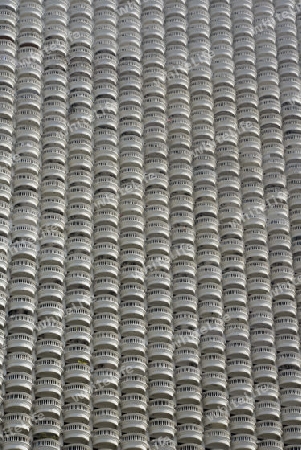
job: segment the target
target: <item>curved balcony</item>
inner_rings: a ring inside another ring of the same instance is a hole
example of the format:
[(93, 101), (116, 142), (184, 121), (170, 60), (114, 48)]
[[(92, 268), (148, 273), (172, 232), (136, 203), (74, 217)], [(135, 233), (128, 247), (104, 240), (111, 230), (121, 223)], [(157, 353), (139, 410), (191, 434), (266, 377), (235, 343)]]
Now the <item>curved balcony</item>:
[[(94, 245), (93, 254), (94, 252), (94, 258), (96, 258), (106, 256), (113, 259), (117, 260), (118, 256), (118, 246), (114, 244), (110, 243), (100, 243)], [(87, 248), (91, 247), (91, 242), (87, 240), (85, 240), (84, 244), (89, 242), (89, 247)], [(86, 250), (86, 245), (82, 250)], [(74, 243), (75, 245), (76, 243), (76, 238)]]
[(63, 430), (64, 441), (67, 443), (83, 443), (87, 444), (89, 443), (90, 433), (90, 427), (84, 424), (74, 422), (71, 424), (64, 425)]
[(94, 308), (95, 313), (98, 312), (105, 312), (107, 311), (114, 314), (117, 314), (119, 305), (118, 298), (112, 295), (103, 295), (95, 297)]
[(251, 344), (254, 345), (260, 345), (260, 344), (268, 346), (273, 346), (274, 342), (274, 335), (272, 329), (266, 328), (257, 328), (251, 331)]
[(209, 431), (205, 431), (204, 435), (204, 439), (206, 447), (211, 450), (216, 449), (218, 444), (218, 448), (225, 449), (230, 448), (230, 438), (229, 433), (225, 430), (221, 429), (219, 430), (217, 429)]
[(296, 319), (287, 316), (283, 316), (278, 318), (274, 320), (276, 334), (285, 333), (292, 333), (297, 334), (298, 332), (298, 328)]
[[(224, 371), (226, 361), (225, 360), (225, 354), (211, 353), (202, 356), (202, 366), (203, 370), (214, 371)], [(235, 374), (236, 370), (240, 368), (236, 365), (237, 367), (233, 368)], [(231, 367), (229, 367), (229, 373), (231, 373)]]
[(172, 381), (168, 380), (157, 379), (155, 380), (151, 380), (149, 386), (149, 394), (151, 398), (156, 399), (154, 398), (158, 398), (160, 399), (165, 398), (169, 400), (172, 400), (174, 391), (174, 389)]
[[(49, 357), (60, 358), (61, 355), (63, 350), (63, 346), (61, 342), (57, 339), (41, 339), (43, 340), (38, 340), (36, 347), (37, 357), (40, 358), (45, 358)], [(56, 334), (61, 337), (61, 329), (60, 332)]]
[(4, 399), (4, 406), (6, 411), (9, 412), (29, 413), (31, 409), (31, 395), (27, 394), (28, 393), (18, 392), (17, 393), (11, 392), (13, 393), (9, 393), (5, 394)]
[(256, 437), (248, 434), (237, 434), (231, 438), (231, 445), (233, 446), (233, 450), (253, 450), (255, 445), (256, 445), (257, 441)]
[(5, 436), (4, 435), (3, 446), (3, 450), (17, 450), (15, 449), (22, 450), (29, 450), (30, 448), (30, 441), (28, 436), (24, 434), (20, 433), (21, 434), (16, 434)]
[(84, 363), (78, 363), (66, 364), (65, 369), (65, 379), (66, 383), (73, 383), (75, 382), (86, 383), (90, 381), (90, 366), (87, 364), (83, 362)]
[(92, 438), (93, 446), (100, 449), (104, 447), (112, 449), (117, 449), (117, 448), (119, 441), (119, 432), (116, 430), (111, 429), (99, 428), (98, 430), (94, 431), (93, 432)]
[(300, 406), (301, 402), (301, 395), (300, 397), (301, 392), (300, 389), (294, 387), (292, 388), (286, 388), (281, 390), (280, 398), (281, 400), (281, 404), (285, 406)]
[(7, 338), (7, 347), (8, 351), (21, 351), (19, 350), (32, 352), (33, 346), (33, 338), (31, 335), (25, 334), (20, 334), (14, 333), (16, 334), (9, 335)]
[(159, 340), (161, 342), (168, 341), (166, 342), (171, 342), (172, 340), (173, 332), (171, 327), (167, 325), (163, 324), (159, 324), (155, 323), (157, 324), (151, 325), (149, 326), (148, 331), (148, 338), (150, 342), (153, 341)]
[(120, 295), (122, 300), (132, 299), (137, 300), (143, 300), (144, 298), (144, 289), (140, 283), (133, 282), (129, 283), (126, 283), (120, 286)]
[(39, 360), (38, 360), (36, 364), (36, 373), (37, 377), (49, 377), (60, 378), (62, 373), (62, 368), (61, 361), (56, 359), (51, 359), (43, 358)]
[(148, 321), (150, 324), (155, 323), (153, 324), (157, 324), (161, 322), (169, 324), (172, 322), (172, 314), (169, 308), (167, 307), (154, 306), (149, 308), (147, 313)]
[(142, 412), (142, 413), (146, 410), (147, 406), (147, 403), (145, 395), (137, 394), (136, 392), (132, 394), (126, 394), (121, 397), (121, 404), (122, 410), (126, 412), (126, 411), (135, 412), (136, 409), (137, 411), (138, 412)]
[(203, 389), (208, 390), (217, 389), (221, 389), (224, 391), (226, 390), (227, 384), (226, 374), (222, 372), (218, 372), (214, 371), (216, 372), (204, 372), (202, 375), (202, 385)]
[(144, 395), (147, 384), (147, 382), (145, 376), (141, 375), (127, 375), (121, 378), (121, 388), (123, 393), (130, 393), (134, 390), (139, 392)]
[(107, 312), (103, 312), (98, 314), (93, 317), (93, 321), (95, 330), (96, 331), (99, 329), (103, 331), (112, 331), (116, 332), (118, 331), (119, 321), (117, 316), (113, 314), (111, 314)]
[(100, 367), (109, 367), (116, 368), (118, 367), (119, 357), (118, 352), (117, 352), (113, 350), (106, 349), (104, 350), (100, 350), (94, 351), (93, 356), (93, 360), (94, 368), (96, 369)]
[(127, 354), (133, 355), (134, 354), (138, 354), (143, 355), (145, 352), (145, 341), (143, 338), (139, 338), (135, 336), (128, 336), (130, 337), (122, 338), (121, 343), (121, 350), (122, 354), (126, 355)]
[(144, 414), (134, 413), (130, 413), (124, 414), (121, 418), (121, 429), (123, 433), (142, 432), (140, 433), (146, 432), (147, 426), (147, 422), (145, 417)]
[(105, 425), (109, 428), (117, 428), (118, 426), (119, 420), (119, 416), (118, 411), (117, 411), (113, 409), (108, 408), (104, 409), (94, 410), (93, 415), (93, 425), (96, 429), (97, 428), (101, 425)]
[(246, 359), (232, 359), (234, 360), (229, 359), (227, 362), (227, 373), (229, 377), (238, 377), (236, 376), (250, 377), (251, 375), (251, 368), (250, 361)]
[(264, 364), (262, 365), (258, 365), (254, 368), (253, 373), (253, 375), (255, 383), (264, 382), (268, 382), (275, 383), (275, 381), (277, 377), (275, 367), (273, 364)]
[(124, 450), (147, 450), (148, 446), (147, 441), (147, 439), (144, 434), (135, 434), (129, 433), (121, 437), (121, 449)]
[(209, 391), (203, 392), (203, 405), (206, 409), (209, 408), (217, 408), (226, 407), (228, 403), (228, 397), (226, 392), (224, 392), (217, 390), (213, 390), (215, 391)]
[(45, 378), (37, 379), (35, 383), (35, 392), (36, 398), (51, 397), (55, 397), (58, 401), (61, 397), (62, 391), (61, 379), (49, 378)]
[(91, 391), (90, 385), (80, 382), (76, 381), (76, 382), (65, 385), (64, 389), (65, 399), (66, 403), (74, 404), (74, 402), (80, 402), (85, 404), (86, 405), (90, 405)]
[(120, 360), (121, 365), (120, 369), (122, 373), (130, 373), (134, 370), (136, 373), (140, 373), (144, 374), (147, 366), (145, 357), (140, 355), (125, 355), (121, 357), (121, 362)]
[[(202, 354), (212, 351), (212, 348), (214, 348), (216, 352), (224, 353), (225, 349), (225, 342), (223, 337), (221, 336), (208, 336), (204, 335), (206, 336), (201, 336), (200, 341), (200, 347)], [(230, 350), (230, 344), (227, 344), (227, 351)], [(230, 352), (229, 355), (231, 354)]]
[(9, 311), (18, 310), (24, 310), (29, 312), (27, 313), (33, 314), (33, 313), (35, 309), (35, 301), (32, 297), (23, 295), (25, 296), (18, 297), (20, 296), (11, 296), (9, 302), (9, 306), (8, 304)]
[(38, 420), (37, 420), (33, 426), (33, 431), (34, 435), (38, 435), (41, 436), (45, 434), (43, 433), (50, 435), (54, 438), (59, 439), (60, 433), (60, 422), (57, 420), (43, 418)]
[(19, 393), (24, 393), (21, 391), (27, 391), (28, 394), (31, 393), (32, 387), (32, 377), (31, 375), (27, 373), (17, 372), (12, 372), (14, 373), (7, 374), (5, 384), (7, 393), (13, 392), (16, 391)]
[(299, 406), (288, 406), (282, 408), (281, 415), (282, 421), (285, 426), (290, 425), (300, 425), (300, 417), (301, 407)]
[(35, 401), (35, 410), (36, 414), (41, 414), (46, 415), (49, 417), (53, 417), (53, 418), (58, 420), (60, 418), (61, 410), (61, 401), (47, 397), (43, 397)]
[(94, 338), (94, 346), (95, 350), (101, 348), (105, 347), (106, 348), (116, 350), (118, 349), (118, 337), (117, 333), (109, 331), (103, 331), (99, 332), (95, 332), (93, 336)]
[(77, 271), (79, 272), (67, 273), (65, 280), (66, 282), (66, 286), (68, 290), (71, 290), (75, 288), (80, 287), (89, 290), (91, 285), (91, 282), (90, 275), (83, 271), (81, 272)]
[(34, 328), (34, 319), (32, 316), (24, 314), (12, 314), (12, 311), (11, 313), (7, 320), (7, 328), (9, 332), (10, 333), (14, 333), (18, 332), (23, 333), (27, 333), (30, 335), (32, 335)]
[(66, 341), (78, 340), (79, 339), (84, 342), (88, 343), (91, 337), (90, 331), (90, 327), (88, 326), (67, 326), (66, 328), (65, 337)]
[(200, 376), (199, 370), (193, 367), (187, 366), (184, 366), (177, 368), (175, 372), (175, 375), (177, 386), (186, 382), (188, 382), (192, 384), (198, 385), (199, 380)]
[(301, 359), (299, 353), (293, 353), (291, 350), (290, 352), (286, 351), (287, 352), (279, 352), (277, 355), (277, 367), (280, 368), (291, 366), (297, 368), (299, 368), (301, 364)]

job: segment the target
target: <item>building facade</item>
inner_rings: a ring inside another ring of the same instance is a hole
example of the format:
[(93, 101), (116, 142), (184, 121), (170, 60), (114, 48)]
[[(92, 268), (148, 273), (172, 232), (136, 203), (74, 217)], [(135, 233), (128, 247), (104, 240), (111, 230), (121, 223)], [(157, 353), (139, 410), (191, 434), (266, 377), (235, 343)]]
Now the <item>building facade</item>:
[(0, 0), (0, 448), (11, 450), (301, 450), (301, 368), (300, 345), (301, 297), (301, 5), (295, 0), (69, 0)]

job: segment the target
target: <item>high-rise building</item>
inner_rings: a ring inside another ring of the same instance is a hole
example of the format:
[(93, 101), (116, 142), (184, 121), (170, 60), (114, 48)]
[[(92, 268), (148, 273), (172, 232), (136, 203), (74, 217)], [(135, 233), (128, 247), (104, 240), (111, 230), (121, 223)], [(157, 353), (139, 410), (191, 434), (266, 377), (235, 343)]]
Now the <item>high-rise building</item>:
[(4, 450), (301, 450), (301, 366), (300, 343), (301, 299), (301, 5), (292, 0), (59, 0), (0, 0), (0, 437), (0, 448)]

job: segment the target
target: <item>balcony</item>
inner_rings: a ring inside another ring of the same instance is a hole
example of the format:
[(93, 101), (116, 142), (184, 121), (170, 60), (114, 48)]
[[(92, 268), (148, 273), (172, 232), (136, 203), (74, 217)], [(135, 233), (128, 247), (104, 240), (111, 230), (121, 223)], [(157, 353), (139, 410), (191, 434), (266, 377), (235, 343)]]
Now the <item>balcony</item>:
[(64, 312), (63, 308), (61, 304), (57, 302), (48, 300), (50, 301), (45, 301), (39, 302), (37, 310), (37, 316), (39, 320), (43, 320), (45, 315), (45, 319), (48, 319), (50, 315), (51, 316), (53, 317), (53, 321), (61, 321), (63, 317), (64, 313)]
[[(283, 448), (283, 444), (281, 441), (269, 439), (259, 443), (258, 446), (258, 450), (280, 450)], [(288, 450), (292, 450), (294, 449), (290, 449)]]
[(255, 404), (255, 407), (256, 417), (258, 417), (258, 420), (279, 420), (280, 408), (279, 402), (264, 401), (260, 401)]
[(74, 404), (74, 402), (81, 402), (81, 404), (89, 405), (90, 403), (91, 393), (91, 389), (89, 384), (87, 384), (80, 382), (76, 381), (76, 382), (66, 385), (65, 385), (64, 389), (65, 393), (65, 399), (66, 403)]
[(175, 375), (177, 386), (183, 383), (188, 382), (192, 384), (198, 385), (199, 380), (200, 378), (200, 374), (199, 370), (193, 367), (189, 366), (184, 366), (176, 369), (175, 374)]
[(140, 433), (146, 432), (147, 428), (147, 423), (146, 418), (144, 414), (134, 413), (127, 413), (129, 414), (124, 414), (121, 418), (121, 427), (122, 433), (123, 433), (142, 432)]
[(118, 298), (113, 295), (102, 295), (95, 297), (94, 308), (95, 313), (98, 312), (108, 312), (112, 314), (116, 314), (118, 313), (119, 303)]
[(31, 395), (24, 393), (21, 392), (17, 393), (7, 393), (4, 397), (4, 406), (6, 411), (9, 412), (30, 413), (31, 409)]
[(119, 412), (113, 409), (107, 408), (106, 409), (102, 409), (94, 410), (93, 415), (93, 428), (97, 428), (102, 425), (102, 424), (107, 426), (109, 428), (116, 428), (118, 427), (119, 419)]
[(10, 334), (18, 332), (22, 333), (26, 333), (30, 335), (32, 335), (35, 326), (34, 319), (32, 316), (23, 314), (18, 314), (16, 315), (11, 313), (7, 320), (7, 328)]
[(60, 433), (60, 421), (47, 418), (43, 418), (36, 420), (33, 426), (33, 431), (34, 435), (36, 435), (43, 436), (45, 432), (45, 434), (51, 435), (57, 439), (59, 439)]
[(116, 368), (118, 367), (119, 357), (119, 353), (113, 350), (104, 349), (106, 350), (100, 350), (94, 351), (93, 356), (93, 360), (94, 368), (96, 369), (100, 367), (107, 367)]
[(254, 434), (255, 430), (255, 426), (256, 422), (254, 417), (246, 415), (237, 415), (239, 416), (235, 416), (230, 419), (230, 428), (232, 433), (238, 434), (243, 432), (246, 431), (250, 434)]
[(214, 390), (203, 392), (203, 405), (205, 409), (212, 408), (226, 407), (228, 403), (228, 397), (227, 393), (222, 391), (216, 390)]
[(75, 340), (79, 340), (84, 341), (88, 344), (90, 342), (91, 336), (90, 327), (86, 326), (81, 326), (77, 325), (79, 326), (72, 326), (66, 327), (65, 336), (65, 338), (66, 342)]
[(144, 434), (134, 434), (130, 433), (121, 437), (121, 450), (147, 450), (148, 446), (147, 439)]
[(284, 441), (288, 444), (294, 445), (298, 444), (299, 446), (301, 443), (301, 437), (300, 439), (301, 433), (301, 426), (299, 425), (294, 425), (296, 426), (292, 426), (284, 427), (283, 433), (283, 437)]
[[(200, 348), (202, 353), (204, 354), (211, 351), (213, 347), (217, 352), (223, 353), (225, 350), (225, 344), (224, 339), (223, 337), (218, 335), (208, 336), (204, 335), (206, 336), (201, 336), (200, 341)], [(227, 352), (228, 350), (229, 345), (227, 343)]]
[(30, 441), (27, 435), (23, 434), (19, 434), (9, 435), (4, 437), (3, 446), (3, 450), (29, 450), (30, 448)]
[(61, 410), (61, 401), (47, 397), (44, 397), (37, 400), (36, 401), (35, 406), (35, 410), (36, 414), (41, 414), (49, 416), (47, 417), (52, 417), (57, 420), (60, 418)]
[(252, 450), (255, 448), (257, 441), (256, 437), (248, 434), (237, 434), (231, 438), (231, 445), (233, 446), (233, 450)]
[(170, 324), (172, 320), (172, 314), (169, 308), (167, 307), (161, 307), (157, 306), (159, 307), (150, 307), (147, 314), (149, 323), (151, 324), (154, 323), (158, 323), (162, 322), (165, 323)]
[(288, 316), (283, 316), (274, 320), (276, 335), (282, 333), (292, 333), (297, 334), (298, 332), (298, 327), (296, 319), (293, 318)]
[[(58, 441), (51, 439), (47, 438), (49, 439), (41, 440), (40, 439), (33, 442), (33, 450), (60, 450), (60, 445)], [(85, 450), (87, 449), (82, 449)]]
[(67, 443), (83, 443), (87, 444), (89, 443), (90, 431), (90, 427), (87, 425), (80, 423), (72, 422), (72, 424), (64, 425), (63, 432), (64, 437), (64, 441)]
[(104, 448), (104, 446), (109, 449), (117, 449), (117, 448), (119, 441), (119, 433), (117, 430), (103, 429), (99, 429), (93, 432), (92, 438), (93, 446), (100, 449)]
[(274, 344), (274, 335), (272, 329), (266, 328), (258, 328), (251, 331), (251, 342), (252, 346), (259, 345), (273, 346)]
[(285, 426), (290, 425), (300, 425), (301, 419), (300, 421), (301, 414), (300, 416), (301, 411), (301, 407), (299, 406), (288, 406), (282, 408), (281, 415), (282, 422)]
[(222, 389), (224, 392), (226, 389), (227, 383), (226, 379), (226, 375), (222, 372), (218, 372), (214, 371), (215, 372), (204, 372), (202, 375), (202, 385), (203, 389), (207, 390), (207, 389), (211, 390), (214, 388), (218, 389)]
[(38, 360), (36, 364), (36, 373), (37, 377), (49, 377), (60, 378), (62, 373), (62, 365), (60, 360), (43, 358), (39, 360)]
[(75, 382), (86, 383), (90, 381), (90, 367), (88, 364), (82, 363), (79, 363), (75, 364), (66, 364), (65, 369), (65, 379), (66, 383), (71, 383)]
[[(63, 351), (63, 346), (60, 340), (56, 339), (43, 339), (38, 341), (36, 345), (37, 357), (40, 358), (45, 358), (49, 357), (60, 358), (61, 355)], [(59, 338), (61, 335), (61, 329), (58, 334)]]
[(61, 396), (62, 392), (61, 380), (53, 378), (42, 378), (35, 381), (35, 392), (36, 398), (47, 397), (53, 397), (59, 400)]
[(146, 398), (144, 395), (138, 394), (136, 392), (132, 394), (126, 394), (121, 397), (121, 407), (124, 412), (128, 411), (131, 412), (135, 412), (136, 409), (138, 413), (139, 412), (143, 413), (146, 411), (147, 407), (147, 403)]
[(220, 429), (222, 430), (215, 429), (217, 430), (205, 431), (204, 435), (204, 439), (206, 447), (211, 450), (212, 449), (213, 450), (217, 448), (224, 449), (222, 450), (230, 448), (230, 438), (229, 434), (226, 430)]
[(16, 391), (19, 393), (24, 393), (21, 391), (27, 391), (28, 394), (31, 393), (33, 385), (32, 384), (32, 377), (30, 374), (19, 372), (14, 372), (12, 373), (7, 375), (6, 378), (5, 384), (7, 393), (13, 392)]
[(163, 379), (172, 380), (173, 376), (173, 370), (172, 363), (167, 361), (157, 360), (159, 361), (150, 362), (148, 368), (149, 366), (149, 375), (151, 379), (155, 380)]

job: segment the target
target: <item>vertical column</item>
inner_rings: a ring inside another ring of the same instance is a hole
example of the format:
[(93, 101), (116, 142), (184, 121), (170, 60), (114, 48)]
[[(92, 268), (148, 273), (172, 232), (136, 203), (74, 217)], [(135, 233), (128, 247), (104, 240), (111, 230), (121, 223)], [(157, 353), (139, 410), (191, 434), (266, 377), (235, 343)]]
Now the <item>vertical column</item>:
[[(282, 431), (281, 422), (275, 417), (266, 416), (265, 402), (273, 402), (275, 409), (279, 411), (278, 392), (278, 383), (272, 376), (267, 384), (262, 373), (262, 368), (269, 368), (274, 375), (276, 371), (276, 353), (274, 347), (274, 333), (272, 325), (272, 304), (269, 268), (265, 208), (261, 148), (259, 123), (257, 85), (256, 81), (257, 75), (255, 63), (255, 48), (252, 5), (251, 0), (243, 4), (234, 1), (232, 5), (232, 24), (234, 37), (236, 89), (236, 101), (238, 125), (240, 132), (239, 140), (242, 202), (242, 222), (244, 234), (249, 313), (250, 335), (253, 368), (254, 392), (252, 392), (252, 381), (246, 391), (247, 395), (255, 398), (256, 435), (260, 443), (268, 439), (280, 440)], [(254, 413), (251, 411), (250, 422), (244, 433), (244, 439), (256, 448), (255, 432)], [(242, 447), (245, 442), (241, 438)]]
[[(17, 39), (17, 2), (6, 1), (2, 5), (0, 11), (0, 15), (2, 26), (2, 38), (0, 62), (1, 72), (1, 80), (0, 93), (2, 101), (3, 118), (1, 120), (4, 127), (1, 131), (0, 138), (0, 220), (1, 224), (0, 249), (0, 264), (1, 268), (0, 281), (0, 367), (1, 371), (0, 380), (0, 414), (3, 418), (3, 408), (4, 380), (4, 359), (6, 352), (6, 344), (5, 340), (6, 332), (6, 311), (8, 292), (8, 269), (11, 249), (9, 248), (10, 214), (10, 207), (12, 190), (11, 185), (13, 161), (13, 131), (15, 104), (16, 66), (15, 60), (17, 48), (16, 37)], [(7, 393), (4, 397), (5, 404), (7, 405), (7, 401), (12, 399), (19, 394)]]
[(140, 1), (135, 1), (131, 3), (122, 0), (119, 4), (119, 116), (120, 182), (120, 320), (120, 365), (121, 409), (120, 429), (121, 433), (120, 442), (122, 450), (147, 448), (147, 429), (146, 402), (147, 372), (145, 306), (144, 271), (144, 254), (142, 250), (144, 243), (144, 205), (143, 201), (144, 189), (143, 150), (143, 129), (142, 120), (143, 108), (142, 85), (141, 8)]
[[(41, 144), (41, 165), (40, 214), (38, 292), (36, 336), (35, 387), (33, 439), (33, 448), (37, 449), (48, 442), (56, 448), (60, 448), (61, 423), (60, 417), (62, 410), (61, 398), (62, 390), (61, 378), (62, 374), (63, 330), (63, 319), (64, 309), (63, 305), (64, 259), (65, 193), (65, 158), (66, 142), (65, 131), (67, 127), (65, 101), (67, 96), (65, 71), (67, 67), (66, 57), (67, 47), (66, 34), (67, 28), (67, 2), (56, 2), (56, 14), (52, 15), (53, 1), (46, 1), (44, 19), (43, 66), (43, 124)], [(59, 22), (61, 26), (57, 27)]]
[[(15, 127), (15, 151), (13, 177), (10, 275), (7, 326), (7, 345), (5, 395), (3, 425), (4, 432), (3, 449), (11, 448), (12, 444), (29, 446), (31, 441), (32, 416), (31, 412), (33, 395), (35, 323), (35, 310), (37, 286), (37, 256), (39, 187), (40, 143), (42, 72), (42, 7), (40, 1), (29, 4), (25, 3), (19, 6), (19, 14), (21, 18), (19, 22), (18, 51), (16, 56), (17, 68)], [(8, 118), (2, 118), (2, 129), (8, 145), (12, 135), (12, 124)], [(15, 8), (13, 3), (6, 11), (6, 24), (13, 24)], [(9, 200), (9, 185), (2, 183), (2, 200)], [(14, 57), (14, 44), (10, 43), (10, 55)], [(13, 86), (13, 73), (10, 73), (10, 85)], [(6, 67), (8, 74), (10, 69)]]
[[(210, 3), (210, 10), (212, 70), (214, 109), (214, 132), (216, 165), (210, 168), (215, 171), (218, 197), (213, 209), (211, 214), (219, 224), (221, 266), (211, 269), (213, 277), (216, 308), (214, 321), (209, 318), (209, 310), (212, 305), (208, 305), (208, 325), (214, 326), (213, 333), (219, 335), (224, 333), (227, 346), (224, 351), (221, 339), (219, 352), (211, 351), (211, 370), (218, 370), (228, 375), (228, 391), (231, 395), (226, 394), (225, 379), (221, 376), (217, 387), (218, 393), (207, 399), (217, 417), (213, 416), (212, 431), (209, 422), (205, 431), (205, 444), (214, 447), (218, 447), (220, 442), (228, 449), (230, 445), (229, 414), (234, 415), (238, 413), (235, 400), (238, 393), (231, 386), (231, 380), (238, 375), (249, 377), (246, 343), (247, 329), (243, 319), (242, 324), (237, 324), (235, 320), (235, 314), (229, 314), (229, 319), (227, 323), (225, 311), (235, 305), (238, 309), (245, 303), (244, 276), (240, 272), (240, 264), (234, 265), (228, 262), (235, 255), (239, 262), (242, 262), (243, 248), (241, 230), (231, 230), (230, 221), (234, 214), (240, 215), (240, 199), (237, 193), (239, 181), (236, 121), (235, 120), (235, 95), (232, 57), (233, 53), (229, 1)], [(237, 340), (246, 351), (243, 358), (237, 355), (235, 347)], [(207, 360), (205, 366), (202, 362), (203, 372), (208, 364)], [(223, 270), (224, 278), (221, 280), (221, 267)], [(228, 365), (226, 370), (226, 360)]]
[(38, 292), (36, 333), (35, 392), (34, 409), (33, 448), (38, 449), (50, 442), (55, 448), (60, 448), (62, 401), (62, 383), (61, 379), (63, 368), (62, 356), (64, 344), (63, 340), (64, 292), (64, 263), (65, 194), (66, 131), (67, 65), (67, 2), (63, 0), (59, 3), (46, 0), (44, 7), (44, 35), (43, 50), (44, 54), (43, 77), (43, 119), (41, 159), (40, 222), (39, 247)]
[(224, 440), (228, 422), (225, 362), (224, 352), (225, 348), (223, 335), (221, 274), (218, 233), (217, 203), (216, 168), (214, 133), (214, 123), (212, 95), (212, 87), (210, 63), (210, 51), (209, 2), (188, 2), (188, 13), (189, 23), (188, 27), (190, 64), (190, 94), (192, 133), (195, 229), (196, 233), (198, 295), (199, 302), (198, 309), (201, 364), (202, 370), (202, 407), (204, 411), (204, 442), (207, 448), (212, 448)]
[(172, 321), (170, 267), (168, 188), (168, 157), (166, 125), (166, 96), (164, 62), (165, 43), (164, 38), (164, 1), (157, 0), (153, 2), (145, 2), (143, 6), (142, 22), (143, 44), (144, 120), (145, 175), (146, 179), (145, 192), (145, 208), (146, 230), (145, 254), (148, 330), (149, 419), (149, 443), (151, 449), (166, 445), (174, 447), (174, 403), (173, 372)]
[[(286, 283), (289, 288), (295, 287), (294, 309), (298, 310), (291, 315), (284, 313), (280, 319), (289, 319), (290, 325), (283, 326), (283, 320), (278, 327), (276, 337), (276, 346), (278, 353), (278, 361), (280, 390), (282, 402), (282, 410), (287, 414), (283, 420), (283, 434), (284, 448), (294, 445), (301, 444), (301, 423), (295, 425), (286, 417), (293, 398), (289, 396), (294, 393), (294, 404), (300, 404), (301, 392), (298, 388), (292, 389), (287, 383), (282, 381), (282, 373), (289, 368), (298, 372), (299, 379), (301, 368), (300, 345), (300, 328), (301, 294), (301, 277), (300, 256), (295, 247), (295, 243), (300, 237), (300, 208), (299, 201), (301, 177), (300, 173), (301, 165), (297, 156), (296, 160), (295, 155), (301, 147), (301, 122), (298, 112), (301, 102), (300, 64), (298, 49), (296, 43), (297, 39), (296, 18), (296, 0), (289, 0), (284, 4), (278, 0), (274, 0), (274, 12), (276, 19), (276, 39), (280, 97), (284, 153), (285, 171), (288, 195), (288, 205), (277, 204), (274, 208), (273, 218), (277, 215), (277, 220), (282, 220), (282, 216), (286, 213), (290, 221), (290, 235), (292, 242), (292, 262), (277, 262), (271, 271), (272, 283), (278, 286), (282, 283)], [(295, 106), (295, 111), (290, 110), (290, 106)]]
[(70, 450), (75, 442), (81, 450), (91, 443), (90, 413), (91, 393), (91, 377), (90, 373), (93, 368), (93, 362), (91, 358), (91, 315), (93, 264), (92, 248), (93, 242), (93, 186), (93, 116), (91, 112), (92, 107), (93, 73), (93, 53), (92, 49), (93, 41), (93, 9), (91, 1), (71, 0), (69, 7), (69, 19), (70, 45), (68, 62), (69, 70), (68, 76), (69, 80), (68, 124), (69, 130), (67, 176), (66, 251), (65, 306), (66, 307), (64, 337), (65, 343), (64, 360), (64, 405), (63, 448)]
[(120, 356), (119, 351), (119, 280), (119, 247), (118, 243), (119, 233), (119, 224), (118, 209), (119, 195), (118, 176), (119, 172), (118, 155), (118, 119), (117, 56), (118, 48), (117, 44), (118, 34), (117, 23), (118, 19), (116, 11), (118, 5), (116, 1), (97, 0), (94, 4), (94, 104), (95, 113), (94, 130), (94, 271), (93, 360), (94, 367), (92, 400), (93, 404), (93, 448), (117, 448), (119, 440), (119, 393), (118, 389)]
[(176, 408), (177, 444), (182, 450), (187, 444), (194, 445), (202, 445), (202, 416), (200, 404), (201, 397), (200, 386), (200, 372), (197, 329), (198, 323), (196, 293), (196, 270), (194, 240), (194, 232), (193, 197), (191, 135), (189, 97), (188, 55), (186, 30), (187, 26), (187, 11), (185, 2), (178, 2), (170, 1), (165, 5), (166, 27), (166, 53), (168, 116), (167, 126), (168, 130), (170, 194), (171, 256), (172, 289), (174, 305), (173, 311), (175, 344), (174, 357), (176, 388)]
[[(286, 408), (288, 399), (287, 395), (291, 388), (298, 394), (296, 388), (300, 379), (300, 363), (297, 350), (298, 346), (298, 324), (296, 318), (295, 288), (293, 280), (292, 259), (289, 217), (286, 183), (282, 126), (280, 110), (280, 101), (279, 78), (277, 72), (277, 55), (275, 43), (276, 38), (275, 29), (274, 10), (272, 1), (263, 6), (261, 2), (254, 1), (256, 55), (261, 135), (263, 158), (263, 176), (266, 205), (268, 240), (273, 302), (273, 318), (269, 312), (261, 313), (260, 322), (274, 324), (276, 334), (274, 346), (276, 350), (276, 361), (278, 369), (278, 380), (280, 388), (280, 405), (284, 413), (282, 419), (283, 426), (290, 422), (290, 412)], [(265, 419), (277, 420), (279, 416), (279, 406), (277, 398), (269, 399), (257, 405)], [(269, 374), (268, 380), (274, 383), (277, 378), (275, 369), (265, 364), (257, 372), (266, 382), (266, 374)], [(277, 443), (275, 438), (277, 448), (282, 448), (282, 444)], [(286, 432), (283, 433), (284, 443), (286, 443)]]

